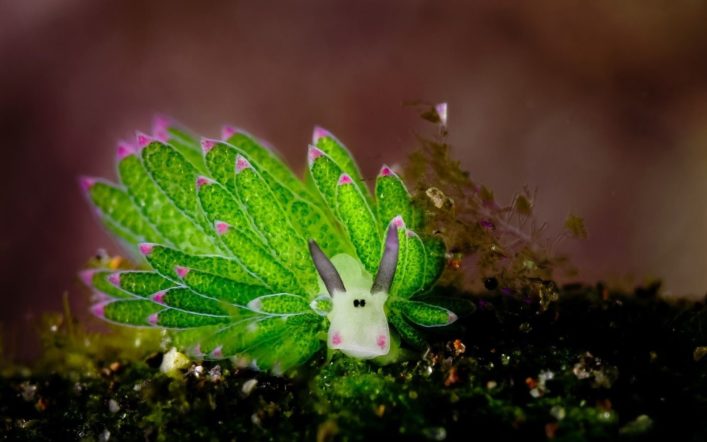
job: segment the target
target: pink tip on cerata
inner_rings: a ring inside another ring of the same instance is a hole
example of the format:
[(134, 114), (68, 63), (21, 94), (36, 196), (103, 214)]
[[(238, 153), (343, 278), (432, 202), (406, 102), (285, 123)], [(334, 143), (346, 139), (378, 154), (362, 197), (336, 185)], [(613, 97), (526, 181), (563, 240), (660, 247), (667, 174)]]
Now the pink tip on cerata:
[(405, 224), (402, 216), (400, 215), (399, 215), (392, 219), (391, 224), (397, 228), (400, 229), (405, 227)]
[(228, 232), (229, 226), (227, 223), (220, 221), (216, 221), (215, 224), (215, 228), (217, 232), (219, 235), (223, 235)]
[(313, 130), (312, 137), (312, 144), (316, 145), (319, 139), (326, 137), (328, 137), (333, 138), (332, 133), (327, 130), (319, 126), (315, 126)]
[(117, 287), (120, 287), (121, 277), (120, 272), (116, 272), (111, 274), (106, 279), (112, 284)]
[(152, 120), (152, 131), (163, 130), (167, 130), (173, 123), (171, 118), (166, 116), (162, 114), (156, 114)]
[(98, 303), (104, 303), (108, 301), (112, 300), (111, 296), (105, 293), (97, 291), (94, 291), (91, 298), (94, 301)]
[(248, 303), (247, 306), (252, 310), (258, 311), (261, 309), (262, 305), (262, 300), (256, 298)]
[(222, 347), (223, 346), (217, 346), (211, 353), (211, 357), (216, 358), (220, 358), (223, 356)]
[(168, 143), (171, 137), (170, 136), (169, 132), (165, 129), (163, 130), (153, 130), (152, 134), (153, 138), (163, 143)]
[(142, 132), (137, 132), (136, 135), (136, 144), (139, 149), (142, 149), (148, 146), (150, 143), (154, 141), (154, 138)]
[(152, 129), (152, 133), (154, 138), (164, 143), (167, 143), (171, 137), (168, 130), (170, 125), (172, 124), (170, 119), (162, 115), (157, 115), (153, 118)]
[(450, 324), (454, 322), (458, 319), (458, 316), (454, 313), (450, 311), (448, 313), (448, 324)]
[(175, 272), (180, 278), (184, 278), (189, 273), (190, 269), (186, 268), (188, 267), (180, 266), (176, 266), (175, 268)]
[(312, 145), (309, 146), (308, 155), (308, 162), (310, 166), (314, 163), (316, 159), (324, 155), (324, 154), (321, 150), (316, 147)]
[(80, 271), (79, 276), (82, 282), (87, 286), (92, 286), (92, 283), (93, 277), (96, 271), (95, 269), (87, 269), (87, 270)]
[(435, 110), (440, 120), (440, 124), (443, 126), (447, 126), (448, 106), (446, 102), (442, 103), (440, 103), (436, 105), (435, 106)]
[(92, 314), (100, 318), (105, 318), (105, 306), (109, 303), (107, 302), (102, 302), (91, 306), (90, 310)]
[(384, 177), (386, 176), (390, 176), (394, 175), (394, 173), (390, 167), (386, 165), (383, 165), (380, 170), (379, 175), (380, 176)]
[(335, 345), (339, 345), (342, 343), (342, 339), (340, 334), (339, 332), (335, 332), (332, 337), (332, 344)]
[(166, 296), (166, 292), (162, 291), (161, 291), (152, 295), (151, 298), (154, 302), (161, 304), (163, 304), (165, 296)]
[(347, 174), (345, 174), (345, 173), (341, 175), (338, 181), (338, 185), (343, 185), (350, 184), (353, 182), (352, 181), (351, 177)]
[(414, 231), (407, 229), (406, 228), (405, 234), (406, 232), (406, 236), (410, 238), (416, 236), (416, 233)]
[(191, 354), (196, 357), (202, 357), (203, 355), (203, 353), (201, 349), (201, 345), (199, 344), (198, 344), (194, 346), (191, 351)]
[(208, 178), (203, 176), (199, 176), (196, 181), (196, 184), (197, 190), (206, 185), (213, 183), (213, 181), (212, 180)]
[(235, 168), (236, 173), (239, 173), (245, 169), (249, 168), (252, 166), (251, 165), (247, 159), (240, 155), (237, 155), (236, 161)]
[(159, 322), (158, 321), (159, 318), (157, 313), (152, 313), (154, 314), (149, 315), (148, 319), (148, 323), (154, 326), (155, 325)]
[(280, 155), (278, 150), (273, 144), (266, 140), (260, 139), (259, 138), (259, 143), (266, 149), (269, 151), (278, 155)]
[(116, 153), (116, 157), (118, 161), (122, 160), (130, 155), (134, 154), (134, 149), (132, 145), (124, 141), (120, 141), (117, 146)]
[(146, 256), (152, 253), (152, 252), (154, 248), (154, 244), (150, 243), (140, 243), (138, 247), (141, 254), (145, 255)]
[(81, 187), (83, 191), (89, 191), (93, 185), (97, 182), (97, 179), (95, 178), (83, 176), (79, 178), (79, 182)]
[(210, 139), (206, 138), (202, 138), (200, 143), (201, 143), (202, 150), (205, 154), (212, 150), (215, 145), (217, 142), (217, 140)]
[(229, 139), (238, 132), (239, 132), (238, 129), (233, 126), (229, 125), (224, 125), (221, 130), (221, 137), (223, 141), (225, 141)]

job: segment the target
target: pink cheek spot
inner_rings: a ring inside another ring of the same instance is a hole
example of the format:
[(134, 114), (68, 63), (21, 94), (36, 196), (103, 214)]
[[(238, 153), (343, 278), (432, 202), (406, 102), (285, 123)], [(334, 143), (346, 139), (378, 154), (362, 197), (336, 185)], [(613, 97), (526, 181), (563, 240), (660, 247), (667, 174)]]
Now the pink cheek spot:
[(385, 349), (387, 343), (387, 339), (386, 336), (382, 335), (379, 335), (376, 342), (378, 346), (382, 349)]
[(333, 336), (332, 337), (332, 345), (339, 345), (342, 343), (342, 339), (339, 333), (340, 332), (335, 332)]

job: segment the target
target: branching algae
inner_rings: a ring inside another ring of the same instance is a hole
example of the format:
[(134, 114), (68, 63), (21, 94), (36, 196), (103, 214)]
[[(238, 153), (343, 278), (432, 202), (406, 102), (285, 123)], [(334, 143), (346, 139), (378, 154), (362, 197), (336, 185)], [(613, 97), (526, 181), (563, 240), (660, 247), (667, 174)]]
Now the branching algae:
[(84, 281), (93, 288), (97, 301), (92, 307), (93, 314), (112, 323), (169, 330), (173, 345), (193, 357), (213, 360), (228, 359), (280, 374), (306, 361), (325, 346), (355, 358), (367, 359), (388, 355), (399, 340), (391, 338), (389, 324), (405, 343), (418, 348), (426, 345), (418, 327), (443, 327), (457, 320), (457, 315), (433, 298), (421, 298), (436, 282), (446, 264), (444, 240), (425, 232), (425, 213), (414, 204), (403, 181), (390, 167), (382, 166), (372, 195), (348, 149), (331, 133), (318, 127), (314, 130), (305, 179), (301, 181), (265, 143), (241, 130), (225, 127), (221, 140), (203, 139), (199, 142), (166, 119), (158, 119), (152, 136), (139, 133), (135, 145), (121, 142), (116, 153), (119, 184), (96, 178), (82, 178), (82, 185), (103, 224), (142, 260), (147, 270), (89, 269), (82, 274)]

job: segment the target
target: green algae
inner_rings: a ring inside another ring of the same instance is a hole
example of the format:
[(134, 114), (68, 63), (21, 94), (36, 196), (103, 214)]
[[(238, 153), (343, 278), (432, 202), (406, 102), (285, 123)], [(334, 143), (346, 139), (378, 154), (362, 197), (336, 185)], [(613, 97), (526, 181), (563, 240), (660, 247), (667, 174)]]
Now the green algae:
[[(218, 363), (195, 361), (175, 377), (160, 373), (159, 336), (145, 337), (140, 331), (119, 329), (107, 334), (90, 333), (70, 318), (55, 316), (45, 324), (44, 355), (31, 367), (4, 365), (0, 383), (0, 429), (7, 440), (162, 440), (185, 439), (224, 440), (361, 440), (381, 435), (394, 439), (431, 440), (458, 440), (492, 435), (497, 439), (552, 440), (642, 440), (671, 437), (677, 440), (704, 440), (707, 436), (707, 360), (693, 358), (694, 351), (707, 341), (707, 310), (703, 302), (667, 301), (657, 296), (658, 286), (639, 289), (633, 294), (613, 293), (601, 287), (569, 286), (561, 288), (559, 300), (544, 310), (537, 299), (526, 300), (493, 292), (480, 293), (472, 298), (479, 308), (474, 314), (460, 319), (456, 328), (429, 336), (432, 343), (427, 351), (412, 355), (405, 361), (383, 366), (334, 354), (321, 354), (289, 376), (278, 377), (238, 367), (225, 360)], [(472, 297), (450, 290), (456, 297)]]

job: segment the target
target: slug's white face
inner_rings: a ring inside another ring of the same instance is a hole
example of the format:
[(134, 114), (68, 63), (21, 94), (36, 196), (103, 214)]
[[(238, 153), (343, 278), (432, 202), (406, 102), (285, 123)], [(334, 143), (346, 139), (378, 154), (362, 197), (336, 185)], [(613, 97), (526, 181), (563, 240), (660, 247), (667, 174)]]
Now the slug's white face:
[(390, 336), (387, 319), (384, 308), (397, 263), (398, 247), (397, 227), (392, 223), (386, 238), (385, 248), (375, 281), (358, 260), (347, 254), (339, 254), (329, 260), (314, 242), (310, 240), (310, 250), (314, 264), (320, 276), (320, 293), (328, 293), (331, 297), (332, 307), (328, 315), (330, 323), (327, 342), (329, 348), (339, 350), (352, 357), (367, 359), (387, 355), (390, 350)]
[(390, 339), (388, 323), (384, 310), (384, 305), (388, 296), (385, 292), (372, 295), (369, 288), (362, 290), (350, 290), (346, 292), (336, 292), (332, 298), (332, 309), (328, 316), (330, 323), (328, 335), (328, 348), (337, 349), (350, 356), (363, 359), (386, 355), (390, 349)]

